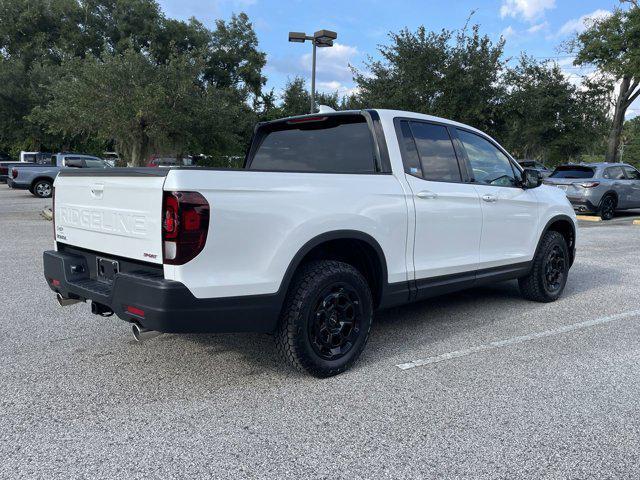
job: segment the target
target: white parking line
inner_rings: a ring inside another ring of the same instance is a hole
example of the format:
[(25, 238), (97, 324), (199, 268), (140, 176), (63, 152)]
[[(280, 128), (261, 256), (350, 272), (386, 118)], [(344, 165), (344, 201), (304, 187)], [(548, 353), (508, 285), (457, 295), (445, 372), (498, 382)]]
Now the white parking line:
[(415, 367), (427, 365), (470, 355), (476, 353), (522, 343), (545, 337), (553, 336), (615, 321), (633, 317), (640, 316), (640, 310), (634, 310), (583, 322), (568, 325), (544, 331), (493, 342), (486, 344), (479, 345), (426, 358), (415, 360), (408, 362), (395, 365), (402, 370), (410, 369)]

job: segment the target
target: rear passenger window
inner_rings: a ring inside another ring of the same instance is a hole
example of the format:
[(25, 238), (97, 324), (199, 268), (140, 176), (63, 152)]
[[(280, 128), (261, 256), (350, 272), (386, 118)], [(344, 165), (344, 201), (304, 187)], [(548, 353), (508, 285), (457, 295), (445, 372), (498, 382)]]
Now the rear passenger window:
[(605, 174), (604, 177), (609, 179), (618, 180), (622, 180), (626, 179), (626, 178), (623, 171), (621, 167), (610, 167), (605, 170)]
[(102, 168), (105, 166), (105, 162), (102, 160), (95, 158), (86, 158), (85, 157), (84, 162), (86, 168)]
[(446, 127), (438, 125), (421, 122), (411, 122), (410, 124), (422, 167), (423, 178), (426, 180), (449, 182), (461, 182), (461, 175), (457, 159), (454, 148)]
[(258, 131), (258, 145), (253, 156), (248, 165), (249, 169), (257, 170), (314, 172), (323, 173), (376, 173), (374, 146), (369, 126), (362, 115), (334, 115), (332, 116), (303, 117), (273, 124), (267, 124)]

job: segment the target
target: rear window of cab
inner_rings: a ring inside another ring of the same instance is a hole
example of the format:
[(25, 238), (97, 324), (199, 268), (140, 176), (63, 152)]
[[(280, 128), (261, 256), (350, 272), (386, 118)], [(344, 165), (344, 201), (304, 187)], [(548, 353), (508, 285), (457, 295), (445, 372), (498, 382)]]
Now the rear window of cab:
[(249, 170), (257, 170), (300, 172), (369, 174), (376, 172), (376, 159), (372, 133), (363, 115), (332, 115), (294, 118), (280, 122), (269, 123), (259, 127), (254, 140), (253, 154), (246, 165)]

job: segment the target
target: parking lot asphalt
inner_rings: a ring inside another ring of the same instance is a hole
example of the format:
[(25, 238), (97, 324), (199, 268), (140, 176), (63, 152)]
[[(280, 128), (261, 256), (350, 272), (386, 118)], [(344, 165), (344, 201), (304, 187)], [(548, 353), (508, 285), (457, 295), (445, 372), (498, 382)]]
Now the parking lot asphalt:
[(0, 325), (0, 478), (332, 478), (638, 478), (640, 474), (640, 260), (640, 225), (602, 223), (582, 229), (578, 252), (563, 298), (551, 305), (522, 301), (514, 281), (378, 313), (366, 351), (353, 369), (337, 377), (320, 380), (294, 372), (279, 359), (269, 335), (164, 335), (140, 344), (133, 342), (128, 325), (117, 319), (92, 316), (87, 305), (59, 308), (41, 273), (41, 252), (53, 245), (51, 224), (39, 217), (39, 210), (49, 202), (0, 185)]

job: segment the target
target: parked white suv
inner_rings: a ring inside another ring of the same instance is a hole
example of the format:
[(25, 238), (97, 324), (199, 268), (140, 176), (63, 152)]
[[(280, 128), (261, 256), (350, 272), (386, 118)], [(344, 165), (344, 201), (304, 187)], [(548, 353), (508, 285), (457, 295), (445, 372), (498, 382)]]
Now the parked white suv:
[(375, 310), (487, 283), (518, 278), (524, 298), (545, 302), (556, 300), (563, 291), (575, 253), (576, 216), (563, 191), (543, 185), (536, 170), (524, 170), (490, 137), (471, 127), (435, 117), (399, 111), (369, 110), (315, 114), (258, 124), (243, 170), (175, 168), (153, 169), (62, 170), (55, 181), (55, 251), (44, 252), (44, 275), (61, 304), (91, 300), (93, 314), (117, 316), (133, 324), (134, 332), (273, 332), (278, 349), (292, 364), (317, 376), (330, 376), (344, 371), (358, 358), (366, 343)]

